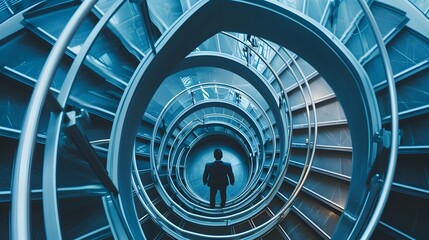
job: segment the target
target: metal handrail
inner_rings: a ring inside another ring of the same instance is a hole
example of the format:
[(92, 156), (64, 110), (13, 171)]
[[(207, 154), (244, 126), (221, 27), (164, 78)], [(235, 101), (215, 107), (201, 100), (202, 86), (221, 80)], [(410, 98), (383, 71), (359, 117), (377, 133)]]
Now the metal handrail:
[[(304, 170), (307, 170), (308, 171), (302, 171), (306, 173), (305, 178), (301, 178), (301, 180), (303, 179), (305, 180), (307, 174), (308, 176), (308, 174), (310, 167), (307, 167), (307, 169), (304, 166)], [(313, 155), (312, 159), (314, 159), (314, 149), (313, 147), (313, 152), (312, 156)], [(311, 124), (309, 124), (309, 128), (311, 128)], [(314, 101), (311, 101), (313, 104), (314, 107)], [(317, 125), (317, 121), (315, 121), (316, 126)], [(306, 102), (306, 106), (308, 107), (308, 105)], [(303, 185), (303, 183), (305, 181), (301, 181)], [(301, 87), (299, 83), (297, 84)], [(302, 77), (305, 79), (305, 76)], [(316, 134), (315, 134), (316, 136), (318, 135)], [(312, 142), (315, 143), (315, 141)], [(310, 94), (311, 96), (311, 91)], [(309, 166), (308, 164), (307, 166)], [(308, 118), (309, 120), (309, 117)], [(311, 166), (311, 163), (310, 164)]]
[[(206, 88), (211, 85), (215, 87), (221, 86), (222, 87), (226, 89), (229, 89), (229, 87), (233, 87), (235, 91), (240, 91), (239, 89), (234, 87), (231, 85), (219, 83), (202, 83), (204, 84), (199, 84), (192, 87), (193, 88), (197, 89), (195, 90), (200, 90), (197, 88), (201, 87)], [(175, 98), (179, 98), (181, 93), (182, 95), (183, 93), (189, 91), (187, 90), (194, 91), (190, 89), (185, 89), (185, 90), (178, 94)], [(252, 99), (251, 103), (256, 104), (254, 105), (258, 106), (256, 101), (249, 95), (245, 94), (249, 97), (251, 97), (248, 99)], [(168, 104), (169, 105), (168, 103), (165, 108), (168, 108)], [(268, 119), (269, 119), (267, 115), (266, 117)], [(260, 106), (259, 106), (260, 108), (262, 107)], [(161, 119), (160, 117), (159, 119)], [(268, 123), (270, 123), (269, 121)]]
[[(276, 79), (278, 80), (280, 86), (281, 85), (282, 87), (282, 83), (278, 77), (278, 75)], [(270, 70), (274, 72), (274, 70), (269, 66), (268, 67), (268, 68), (272, 69)], [(259, 53), (255, 51), (254, 51), (258, 56), (259, 54)], [(265, 60), (264, 62), (267, 64), (268, 64)], [(242, 41), (240, 39), (237, 40)], [(243, 42), (243, 44), (247, 44), (245, 43)], [(286, 96), (285, 99), (287, 100)], [(276, 76), (275, 72), (274, 74)], [(261, 56), (260, 58), (262, 58)], [(287, 109), (289, 109), (288, 107)], [(287, 103), (288, 105), (288, 102)], [(290, 144), (290, 141), (289, 142)]]
[[(186, 140), (189, 135), (193, 130), (199, 126), (204, 125), (204, 122), (200, 119), (195, 119), (187, 124), (177, 135), (172, 144), (169, 152), (167, 161), (168, 165), (167, 167), (168, 175), (167, 173), (169, 183), (171, 188), (173, 189), (173, 191), (177, 193), (177, 196), (182, 199), (185, 199), (181, 193), (182, 192), (178, 191), (176, 186), (172, 178), (172, 173), (173, 163), (172, 165), (170, 159), (175, 159), (178, 150), (179, 148), (174, 146), (179, 146)], [(185, 190), (185, 191), (189, 196), (192, 199), (199, 199), (199, 196), (196, 195), (191, 192), (185, 187), (184, 186), (181, 180), (179, 185)], [(176, 176), (179, 176), (179, 166), (178, 168), (179, 163), (177, 163), (176, 166)], [(164, 194), (165, 194), (165, 190), (166, 189), (162, 188)], [(183, 148), (180, 152), (180, 156), (181, 154), (184, 149)], [(182, 139), (179, 137), (183, 135)], [(180, 159), (181, 158), (176, 158), (176, 159)]]
[[(162, 117), (166, 112), (167, 107), (166, 106), (160, 114), (160, 117), (155, 125), (154, 130), (154, 135), (156, 131), (156, 129), (158, 129), (160, 124), (161, 124), (161, 119), (163, 119), (163, 117)], [(228, 87), (238, 91), (239, 89), (231, 85), (225, 84), (221, 84), (218, 83), (214, 84), (218, 87), (220, 85), (224, 85)], [(154, 168), (155, 178), (158, 182), (160, 182), (159, 175), (158, 175), (156, 170)], [(197, 88), (197, 90), (200, 86), (201, 85), (208, 85), (206, 84), (200, 84), (192, 87), (191, 89), (193, 88)], [(152, 152), (152, 158), (151, 162), (155, 160), (156, 159), (154, 156), (154, 152)], [(270, 167), (270, 171), (272, 171), (272, 166), (274, 162), (272, 160)], [(151, 149), (153, 149), (154, 145), (154, 143), (152, 140)], [(268, 179), (269, 174), (267, 174), (266, 181), (268, 181), (269, 177)], [(273, 144), (273, 149), (275, 149), (275, 141)], [(202, 216), (198, 216), (201, 218), (206, 218), (208, 217)], [(253, 99), (248, 95), (246, 94), (249, 99)], [(160, 151), (164, 148), (163, 147), (159, 147)], [(272, 129), (272, 134), (274, 137), (274, 132)], [(187, 92), (187, 89), (181, 92)], [(168, 106), (172, 106), (169, 104), (165, 105)], [(166, 198), (170, 197), (167, 194)], [(254, 104), (258, 106), (258, 103), (256, 103)], [(181, 207), (179, 206), (175, 206), (179, 208)], [(257, 206), (258, 205), (255, 205), (255, 209)], [(154, 166), (155, 164), (151, 165)], [(245, 211), (248, 212), (249, 210)], [(213, 218), (209, 218), (212, 219), (213, 221)], [(177, 96), (181, 94), (176, 95)], [(170, 100), (171, 101), (174, 99)], [(266, 117), (269, 119), (267, 116)]]
[[(255, 158), (255, 159), (259, 159), (259, 157), (261, 154), (257, 146), (261, 144), (257, 141), (257, 138), (253, 135), (256, 135), (256, 132), (253, 132), (255, 134), (251, 134), (253, 146), (252, 144), (252, 156), (256, 157)], [(229, 116), (230, 115), (220, 114), (208, 114), (203, 117), (205, 119), (211, 118), (209, 117), (217, 118), (222, 117), (226, 118), (231, 119), (238, 122), (239, 121), (237, 118)], [(247, 126), (243, 124), (241, 124), (241, 127), (245, 128), (246, 131), (250, 133), (252, 133), (252, 132)], [(255, 171), (259, 171), (256, 169), (259, 169), (259, 161), (256, 161)]]
[[(317, 121), (315, 121), (315, 124), (317, 124)], [(314, 101), (310, 101), (313, 103), (314, 104)], [(309, 124), (309, 128), (311, 125), (312, 124)], [(303, 76), (304, 78), (305, 80), (305, 76)], [(308, 169), (310, 169), (309, 166)], [(308, 175), (308, 170), (307, 173)], [(299, 84), (299, 86), (300, 86), (300, 85)], [(311, 93), (310, 92), (310, 94), (311, 94)], [(306, 105), (307, 105), (307, 104), (306, 103)], [(313, 106), (314, 106), (315, 105), (313, 105)], [(315, 108), (314, 107), (314, 109), (315, 109)], [(314, 142), (315, 142), (315, 141), (314, 140)], [(313, 151), (314, 153), (314, 150)]]
[[(316, 109), (312, 93), (310, 87), (302, 70), (299, 65), (289, 51), (285, 49), (285, 51), (289, 57), (297, 67), (299, 72), (303, 79), (304, 85), (306, 86), (312, 107), (313, 108), (314, 132), (313, 142), (310, 141), (307, 146), (307, 150), (306, 161), (305, 159), (303, 170), (295, 188), (290, 197), (286, 206), (290, 207), (298, 195), (303, 186), (305, 181), (308, 176), (311, 169), (312, 164), (314, 160), (317, 140), (317, 116)], [(293, 69), (290, 65), (278, 51), (272, 47), (267, 42), (263, 40), (267, 45), (271, 47), (288, 67), (291, 71), (299, 87), (304, 99), (307, 115), (307, 119), (309, 122), (308, 126), (308, 130), (309, 140), (311, 137), (311, 129), (310, 112), (308, 104), (303, 89), (299, 80)], [(269, 63), (264, 59), (260, 56), (261, 59), (267, 66), (273, 74), (275, 78), (278, 82), (282, 89), (284, 89), (283, 85), (279, 77)], [(259, 56), (258, 52), (254, 51), (252, 47), (247, 44), (234, 36), (230, 34), (224, 32), (222, 33), (241, 42), (249, 47), (253, 52)], [(293, 124), (290, 124), (290, 132), (289, 134), (290, 140), (289, 142), (288, 153), (290, 148), (292, 133), (293, 127), (292, 129)], [(287, 95), (283, 90), (283, 95), (287, 101)], [(287, 163), (285, 166), (284, 173), (286, 172), (287, 168)], [(290, 114), (290, 122), (292, 123), (292, 118)], [(290, 154), (289, 154), (286, 161), (288, 161)], [(288, 104), (288, 110), (290, 107)], [(311, 147), (311, 153), (309, 152)]]
[[(243, 44), (254, 53), (258, 56), (258, 58), (262, 60), (265, 65), (270, 71), (279, 85), (282, 90), (280, 94), (281, 94), (286, 103), (286, 109), (284, 109), (285, 115), (286, 113), (289, 117), (289, 127), (290, 134), (288, 135), (292, 135), (293, 130), (292, 125), (293, 127), (292, 121), (293, 123), (292, 116), (287, 112), (291, 109), (287, 95), (284, 90), (285, 88), (280, 78), (276, 72), (269, 63), (261, 54), (255, 50), (249, 44), (235, 36), (226, 32), (221, 32), (222, 34), (231, 38)], [(288, 144), (287, 152), (290, 152), (291, 142), (290, 140)], [(281, 106), (282, 102), (279, 102), (279, 106)], [(275, 49), (270, 46), (272, 50), (276, 50)], [(280, 53), (279, 56), (281, 56)]]
[[(317, 140), (317, 118), (314, 101), (307, 79), (301, 68), (294, 58), (289, 52), (288, 50), (284, 49), (286, 53), (293, 63), (296, 65), (299, 72), (307, 89), (310, 100), (313, 110), (313, 115), (315, 132), (314, 134), (313, 141), (308, 143), (307, 148), (307, 152), (306, 157), (301, 175), (292, 193), (287, 202), (280, 212), (283, 212), (282, 219), (286, 216), (290, 208), (297, 197), (303, 186), (308, 176), (311, 169), (312, 164), (314, 160), (315, 152), (316, 148), (315, 148)], [(311, 137), (311, 128), (309, 104), (306, 99), (304, 91), (298, 78), (295, 72), (286, 59), (273, 47), (266, 41), (262, 39), (260, 39), (272, 49), (282, 60), (291, 71), (292, 74), (297, 83), (297, 84), (304, 99), (307, 115), (307, 119), (309, 122), (308, 126), (308, 130), (309, 140)], [(290, 133), (290, 140), (293, 134)], [(311, 148), (311, 154), (309, 153)]]
[[(170, 160), (172, 155), (172, 150), (175, 149), (174, 146), (178, 146), (177, 142), (182, 138), (179, 138), (183, 135), (186, 137), (189, 132), (193, 130), (193, 128), (209, 123), (210, 122), (205, 120), (209, 114), (208, 114), (204, 116), (203, 115), (203, 120), (199, 119), (195, 119), (188, 123), (187, 123), (185, 127), (184, 126), (177, 135), (172, 144), (171, 143), (172, 147), (170, 150), (169, 158)], [(247, 126), (239, 124), (237, 125), (242, 127), (246, 130), (244, 131), (236, 130), (239, 132), (243, 133), (243, 135), (250, 137), (253, 140), (249, 141), (249, 147), (251, 147), (252, 151), (252, 152), (257, 150), (255, 150), (257, 144), (254, 135), (253, 137), (250, 130)], [(228, 116), (228, 118), (225, 116), (222, 117), (229, 119), (234, 122), (238, 124), (239, 120), (235, 118)], [(169, 165), (170, 167), (170, 161), (167, 161)], [(249, 134), (244, 134), (245, 131)]]
[[(170, 157), (176, 155), (177, 149), (173, 146), (179, 146), (195, 128), (202, 126), (209, 125), (213, 125), (210, 123), (218, 123), (224, 125), (246, 137), (248, 143), (246, 145), (250, 146), (251, 151), (247, 151), (253, 153), (259, 151), (256, 149), (257, 141), (254, 135), (256, 133), (251, 131), (246, 125), (243, 125), (241, 121), (237, 118), (222, 114), (207, 114), (203, 116), (204, 120), (196, 119), (190, 122), (180, 131), (172, 144), (171, 143), (172, 147), (169, 152), (170, 152), (168, 159), (174, 160), (174, 157)], [(174, 162), (168, 160), (168, 168), (170, 172), (173, 165), (171, 162)], [(245, 131), (238, 129), (232, 128), (235, 126), (233, 123), (240, 127), (243, 127)], [(220, 118), (224, 118), (230, 120), (229, 124), (225, 121), (217, 120)], [(216, 118), (216, 120), (205, 120), (211, 117)], [(174, 154), (172, 152), (174, 148)], [(181, 138), (179, 137), (185, 135)], [(196, 124), (192, 123), (196, 122)], [(251, 140), (248, 139), (251, 138)]]
[[(169, 164), (170, 166), (170, 163)], [(171, 169), (171, 166), (170, 167)]]
[[(317, 114), (315, 110), (316, 108), (314, 102), (313, 96), (309, 85), (303, 72), (301, 68), (289, 51), (285, 49), (285, 51), (289, 57), (297, 67), (300, 74), (307, 89), (311, 104), (313, 109), (314, 129), (314, 140), (307, 145), (307, 150), (306, 161), (305, 159), (303, 170), (295, 188), (282, 211), (287, 212), (290, 207), (293, 203), (301, 189), (302, 189), (311, 169), (312, 164), (314, 160), (317, 140)], [(277, 54), (288, 67), (291, 71), (295, 80), (296, 80), (304, 99), (307, 115), (307, 120), (309, 121), (308, 128), (308, 133), (310, 139), (312, 130), (311, 132), (310, 112), (307, 100), (300, 82), (299, 83), (298, 78), (293, 69), (288, 62), (284, 58), (275, 48), (271, 47), (269, 43), (262, 39), (268, 46), (270, 46), (272, 50), (276, 52)], [(275, 79), (279, 79), (277, 75), (275, 75)], [(282, 216), (285, 217), (286, 213)], [(292, 135), (292, 131), (290, 137), (290, 139)], [(311, 147), (311, 153), (309, 152)], [(271, 69), (270, 65), (268, 65)]]
[(254, 134), (256, 134), (256, 132), (252, 132), (249, 127), (241, 122), (235, 117), (230, 116), (225, 114), (207, 114), (203, 116), (203, 122), (208, 122), (211, 120), (207, 120), (205, 119), (216, 118), (223, 118), (231, 120), (233, 122), (238, 123), (238, 125), (239, 127), (244, 129), (243, 133), (244, 132), (250, 133), (247, 135), (250, 136), (252, 140), (251, 142), (252, 144), (251, 145), (252, 153), (258, 152), (257, 146), (258, 144), (258, 142)]
[[(288, 135), (289, 137), (287, 142), (286, 153), (290, 153), (291, 146), (292, 142), (293, 128), (293, 121), (292, 116), (289, 112), (291, 108), (286, 92), (284, 90), (285, 88), (280, 78), (274, 69), (266, 59), (258, 52), (251, 46), (249, 44), (233, 35), (226, 32), (221, 32), (222, 34), (231, 38), (243, 44), (244, 45), (257, 56), (258, 56), (273, 75), (275, 80), (276, 80), (280, 87), (282, 89), (280, 94), (281, 94), (283, 98), (280, 98), (279, 107), (283, 109), (287, 117), (288, 115), (289, 129)], [(285, 167), (283, 171), (285, 172), (287, 171), (287, 167), (289, 160), (290, 154), (285, 154), (289, 157), (285, 158), (285, 164), (284, 162)], [(271, 49), (281, 57), (282, 57), (273, 47), (266, 42), (265, 42)], [(282, 101), (284, 98), (286, 105), (286, 110), (282, 105)], [(297, 77), (296, 79), (295, 77), (296, 81), (298, 81)]]
[[(181, 137), (176, 137), (171, 145), (172, 146), (170, 149), (167, 162), (168, 164), (167, 168), (168, 170), (168, 177), (170, 184), (174, 187), (174, 182), (171, 177), (173, 165), (177, 165), (176, 166), (176, 177), (181, 175), (178, 170), (178, 166), (182, 163), (178, 160), (181, 159), (176, 157), (179, 148), (174, 146), (181, 146), (183, 142), (187, 139), (188, 136), (192, 134), (196, 128), (203, 126), (208, 126), (214, 123), (203, 121), (199, 119), (196, 124), (191, 124), (196, 121), (194, 121), (187, 124), (177, 135)], [(200, 201), (204, 201), (200, 197), (192, 193), (189, 189), (185, 187), (181, 180), (179, 185), (183, 187), (189, 198), (194, 199), (200, 199)], [(231, 124), (228, 124), (224, 122), (217, 122), (216, 126), (217, 125), (223, 125), (227, 129), (234, 129)], [(250, 145), (249, 140), (248, 140), (247, 144), (241, 143), (244, 145)], [(175, 164), (171, 163), (175, 160)], [(241, 131), (236, 131), (239, 133)], [(195, 138), (198, 139), (199, 137)]]
[(52, 80), (66, 48), (80, 25), (95, 3), (95, 0), (88, 0), (83, 2), (70, 19), (52, 49), (45, 63), (30, 99), (27, 111), (23, 121), (22, 134), (18, 146), (17, 155), (13, 171), (13, 176), (11, 208), (11, 239), (31, 239), (30, 228), (30, 202), (31, 174), (32, 156), (34, 151), (36, 136), (41, 114)]
[[(223, 125), (225, 124), (225, 128), (226, 128), (239, 133), (242, 132), (236, 129), (231, 125), (230, 124), (228, 125), (223, 122), (221, 121), (204, 121), (204, 124), (199, 124), (199, 126), (215, 125)], [(241, 195), (245, 195), (244, 193), (250, 190), (245, 187), (247, 191), (242, 192), (239, 196), (237, 196), (232, 200), (229, 201), (237, 202), (238, 199), (241, 199)], [(178, 173), (178, 169), (177, 165), (181, 164), (181, 162), (179, 162), (179, 158), (178, 158), (176, 158), (176, 175), (181, 175)], [(172, 163), (171, 165), (169, 161), (169, 171), (171, 174), (173, 164)], [(192, 199), (199, 199), (199, 197), (192, 194)], [(202, 137), (199, 137), (192, 141), (196, 142)], [(253, 170), (253, 164), (251, 164), (251, 168), (250, 172), (254, 171)], [(232, 118), (232, 117), (225, 115), (224, 117)], [(259, 166), (258, 161), (256, 161), (257, 167)], [(185, 158), (180, 158), (181, 159), (186, 159), (183, 161), (186, 161), (187, 157)], [(190, 143), (191, 146), (195, 144), (196, 143)], [(249, 184), (250, 178), (247, 185), (246, 183), (246, 186), (250, 185)], [(219, 115), (216, 115), (216, 118), (219, 118)], [(184, 186), (183, 182), (180, 186)], [(241, 144), (245, 145), (245, 142)], [(206, 201), (202, 199), (201, 199), (201, 201)], [(225, 213), (225, 208), (223, 210)], [(198, 126), (194, 126), (197, 127), (199, 127)], [(168, 177), (171, 178), (171, 176)], [(187, 190), (189, 189), (184, 189)]]
[[(380, 31), (368, 5), (364, 0), (358, 0), (367, 18), (376, 40), (380, 53), (387, 79), (390, 100), (391, 116), (391, 140), (389, 159), (386, 174), (382, 186), (380, 195), (377, 201), (368, 223), (364, 231), (361, 235), (361, 239), (367, 239), (371, 236), (377, 225), (388, 198), (395, 171), (397, 158), (397, 151), (399, 143), (399, 134), (398, 111), (395, 82), (387, 51)], [(363, 205), (365, 207), (371, 207)], [(355, 229), (358, 231), (361, 229)]]
[[(289, 126), (289, 137), (288, 146), (286, 152), (290, 152), (291, 143), (293, 127), (292, 121), (292, 117), (288, 112), (290, 108), (289, 102), (286, 94), (284, 91), (283, 83), (277, 74), (268, 62), (263, 58), (261, 54), (260, 54), (244, 41), (231, 34), (225, 32), (221, 32), (222, 34), (234, 39), (234, 40), (238, 41), (244, 45), (254, 53), (262, 60), (273, 75), (275, 79), (278, 83), (282, 90), (281, 93), (283, 95), (283, 99), (285, 100), (287, 107), (285, 110), (285, 114), (290, 117), (289, 118), (290, 125)], [(283, 170), (283, 174), (287, 171), (287, 162), (289, 161), (289, 157), (288, 157), (284, 159), (286, 160), (284, 165), (286, 166)], [(309, 91), (309, 95), (310, 95), (312, 100), (312, 95), (311, 91)], [(276, 187), (280, 181), (279, 177), (276, 185), (275, 183)], [(297, 81), (299, 86), (299, 84), (298, 80), (295, 75), (295, 80)], [(310, 134), (311, 132), (311, 128), (309, 123)], [(315, 123), (316, 127), (316, 132), (317, 130), (317, 123)], [(278, 53), (275, 49), (271, 47), (272, 49)], [(303, 74), (303, 78), (305, 81), (305, 77)], [(313, 103), (313, 108), (314, 106), (314, 101), (312, 101)], [(299, 67), (296, 62), (294, 63)], [(309, 90), (309, 86), (307, 84), (308, 88)], [(314, 141), (314, 145), (316, 141), (317, 140)], [(314, 151), (312, 155), (314, 156)], [(317, 136), (317, 133), (314, 135)], [(279, 53), (280, 57), (283, 57), (280, 55)], [(317, 122), (316, 119), (315, 122)], [(308, 107), (307, 110), (308, 112)], [(291, 155), (286, 155), (289, 156)]]
[[(258, 161), (256, 161), (256, 167), (254, 168), (259, 169), (259, 164), (260, 160), (262, 163), (263, 159), (262, 158)], [(259, 154), (259, 151), (257, 151), (257, 155), (260, 156), (262, 155), (263, 157), (263, 154)], [(257, 180), (253, 179), (252, 182), (254, 184), (255, 184)], [(210, 124), (210, 120), (209, 122), (205, 121), (206, 124)], [(229, 208), (233, 208), (235, 206), (229, 206)], [(192, 142), (196, 142), (198, 140), (196, 139)], [(223, 124), (224, 123), (218, 122), (219, 124)], [(214, 124), (217, 121), (213, 121)], [(234, 129), (234, 131), (237, 131), (237, 129)], [(256, 170), (257, 173), (260, 170)], [(219, 117), (219, 115), (215, 115), (218, 117)], [(253, 166), (252, 164), (252, 168), (253, 170)], [(264, 151), (264, 149), (261, 150)], [(246, 192), (248, 191), (247, 189)], [(236, 202), (235, 200), (234, 202)], [(192, 146), (192, 143), (191, 144)], [(225, 211), (225, 208), (224, 209)]]
[[(87, 37), (80, 50), (76, 56), (67, 74), (57, 98), (59, 105), (64, 108), (69, 97), (73, 85), (79, 69), (83, 63), (91, 47), (95, 41), (98, 35), (114, 15), (123, 5), (127, 1), (123, 0), (115, 2), (111, 7), (98, 22)], [(45, 215), (45, 219), (52, 219), (56, 217), (48, 213), (49, 209), (56, 208), (56, 164), (57, 154), (55, 146), (52, 151), (45, 151), (48, 158), (55, 159), (54, 164), (44, 164), (44, 182), (43, 184), (47, 197), (44, 197), (43, 204), (48, 207), (44, 207)], [(57, 116), (51, 114), (51, 118), (48, 131), (54, 142), (53, 144), (46, 143), (53, 146), (58, 144), (58, 137), (60, 133), (62, 121), (62, 114)], [(113, 224), (112, 233), (116, 236), (127, 236), (127, 227), (123, 225), (123, 222), (117, 219), (112, 220), (120, 224)], [(46, 225), (47, 232), (51, 233), (56, 231), (48, 230), (49, 225)], [(115, 207), (109, 208), (113, 211), (117, 211), (116, 205)], [(45, 178), (45, 175), (50, 175), (50, 179)], [(61, 237), (56, 237), (52, 236), (53, 239), (58, 239)], [(109, 204), (116, 204), (112, 201), (109, 201)], [(118, 213), (114, 213), (120, 218), (121, 217)]]
[(110, 143), (110, 139), (100, 139), (96, 140), (90, 141), (90, 145), (91, 144), (94, 146), (102, 145)]
[[(306, 158), (304, 163), (303, 170), (297, 183), (287, 202), (282, 211), (286, 213), (281, 217), (284, 218), (301, 190), (308, 176), (311, 169), (312, 164), (314, 160), (318, 134), (318, 125), (316, 109), (315, 102), (313, 98), (312, 92), (305, 75), (301, 68), (292, 55), (288, 50), (284, 49), (286, 53), (295, 65), (303, 79), (304, 84), (308, 92), (308, 94), (313, 111), (313, 122), (314, 131), (313, 142), (309, 141), (307, 148)], [(306, 99), (305, 94), (303, 94), (306, 110), (308, 123), (308, 132), (309, 140), (311, 137), (311, 127), (310, 112), (307, 100)], [(299, 83), (298, 78), (290, 65), (282, 55), (278, 54), (280, 57), (291, 70), (292, 73), (297, 81), (297, 84), (302, 94), (304, 91), (300, 82)], [(309, 152), (311, 148), (311, 153)]]
[[(200, 204), (204, 202), (208, 205), (207, 201), (197, 196), (191, 191), (185, 187), (185, 184), (181, 181), (182, 179), (180, 178), (179, 185), (179, 187), (193, 200), (189, 200), (184, 196), (181, 193), (177, 188), (174, 183), (172, 179), (171, 174), (168, 176), (169, 182), (170, 182), (174, 192), (176, 192), (178, 197), (182, 200), (182, 202), (195, 211), (196, 210), (200, 211), (207, 214), (209, 214), (214, 211), (213, 210), (199, 205), (195, 205), (195, 202), (200, 203)], [(182, 176), (179, 172), (179, 168), (177, 165), (181, 163), (177, 160), (180, 158), (176, 158), (178, 163), (176, 163), (176, 172), (176, 176)], [(225, 123), (220, 122), (216, 122), (214, 123), (206, 123), (204, 126), (208, 125), (206, 124), (213, 125), (211, 124), (217, 125), (221, 125)], [(177, 213), (181, 216), (186, 219), (190, 219), (189, 218), (186, 214), (187, 213)], [(223, 208), (222, 211), (224, 214), (228, 212), (228, 208)], [(226, 126), (224, 127), (232, 130), (235, 129), (230, 126)], [(198, 141), (201, 138), (205, 136), (200, 136), (200, 137), (194, 140), (194, 142)], [(234, 206), (230, 206), (229, 209), (234, 209)], [(182, 159), (187, 159), (187, 157), (181, 158)], [(169, 172), (173, 171), (169, 168)], [(233, 199), (237, 200), (237, 196)], [(180, 153), (181, 155), (183, 150), (183, 148)], [(218, 212), (217, 210), (214, 212)]]
[[(168, 111), (168, 109), (172, 107), (174, 102), (180, 97), (189, 92), (193, 92), (201, 89), (200, 88), (200, 87), (205, 88), (210, 88), (212, 85), (215, 89), (216, 88), (220, 87), (229, 90), (233, 90), (237, 92), (239, 92), (245, 95), (249, 102), (250, 102), (259, 109), (264, 109), (260, 105), (250, 94), (243, 92), (238, 88), (232, 85), (223, 83), (219, 83), (213, 82), (215, 83), (205, 83), (197, 84), (191, 87), (185, 89), (180, 92), (169, 101), (165, 106), (159, 116), (157, 121), (154, 126), (153, 135), (154, 136), (156, 136), (156, 132)], [(270, 119), (267, 114), (263, 111), (260, 111), (264, 113), (262, 114), (267, 120), (268, 125), (271, 126), (273, 125)], [(274, 132), (272, 132), (271, 136), (275, 136)], [(176, 118), (182, 115), (184, 114), (179, 114)], [(154, 143), (154, 141), (152, 141), (152, 146)], [(159, 161), (158, 164), (159, 166)]]
[[(160, 214), (154, 205), (152, 201), (145, 201), (149, 198), (146, 192), (141, 187), (137, 187), (142, 185), (140, 178), (136, 176), (137, 174), (134, 170), (133, 172), (134, 177), (132, 179), (133, 186), (139, 194), (136, 194), (140, 201), (145, 204), (148, 208), (146, 208), (150, 216), (154, 217), (154, 221), (158, 222), (164, 230), (174, 237), (179, 238), (183, 238), (184, 235), (192, 237), (196, 237), (206, 239), (225, 239), (248, 238), (257, 235), (258, 232), (270, 229), (281, 220), (281, 215), (279, 213), (272, 217), (267, 221), (251, 229), (237, 234), (221, 235), (217, 235), (215, 236), (206, 234), (202, 234), (186, 230), (179, 227), (170, 222), (164, 215)], [(136, 161), (133, 161), (134, 167), (136, 167)], [(137, 179), (138, 184), (134, 183)]]

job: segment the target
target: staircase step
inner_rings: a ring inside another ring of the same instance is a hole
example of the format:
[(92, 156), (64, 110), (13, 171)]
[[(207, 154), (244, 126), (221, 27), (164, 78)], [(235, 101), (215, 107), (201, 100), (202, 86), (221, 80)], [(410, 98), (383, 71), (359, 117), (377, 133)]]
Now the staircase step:
[[(149, 51), (150, 47), (146, 30), (145, 25), (143, 22), (144, 20), (141, 14), (141, 10), (139, 4), (131, 2), (125, 2), (113, 16), (110, 21), (108, 27), (120, 40), (124, 44), (125, 48), (137, 58), (135, 59), (141, 60), (145, 57), (145, 52)], [(110, 0), (105, 0), (97, 2), (93, 9), (94, 14), (100, 18), (107, 12), (110, 7), (114, 2)]]
[(320, 235), (318, 235), (316, 231), (311, 228), (308, 224), (299, 217), (297, 215), (294, 211), (291, 211), (287, 216), (287, 217), (282, 220), (279, 225), (283, 228), (286, 233), (288, 237), (287, 239), (321, 239)]
[[(53, 45), (61, 33), (65, 26), (79, 6), (79, 2), (70, 2), (70, 1), (63, 4), (59, 4), (41, 9), (36, 11), (32, 11), (25, 14), (23, 23), (27, 29), (28, 29), (44, 40)], [(67, 49), (67, 54), (73, 57), (78, 53), (83, 43), (95, 25), (97, 19), (92, 15), (88, 15), (83, 24), (77, 31), (70, 43)]]
[[(423, 239), (429, 234), (429, 230), (427, 227), (427, 221), (420, 219), (427, 219), (429, 216), (429, 206), (427, 203), (429, 200), (401, 193), (391, 192), (388, 200), (382, 215), (381, 220), (385, 225), (388, 225), (399, 231), (416, 239)], [(401, 216), (400, 218), (397, 216)]]
[[(406, 13), (400, 10), (384, 4), (380, 2), (374, 1), (370, 7), (372, 13), (380, 29), (381, 34), (383, 38), (386, 43), (391, 39), (404, 27), (408, 20)], [(368, 20), (364, 17), (359, 21), (358, 25), (351, 36), (345, 44), (354, 55), (358, 59), (364, 64), (371, 58), (376, 48), (376, 43), (371, 29), (368, 25)]]
[[(405, 26), (386, 46), (393, 73), (395, 75), (405, 70), (410, 68), (419, 63), (426, 60), (429, 56), (429, 39), (415, 31)], [(374, 87), (381, 82), (386, 79), (384, 69), (380, 67), (382, 64), (380, 58), (376, 58), (363, 65), (368, 74)]]
[[(426, 94), (429, 90), (429, 85), (427, 80), (429, 77), (429, 59), (427, 64), (425, 64), (425, 69), (418, 69), (421, 71), (412, 71), (412, 75), (402, 80), (396, 84), (397, 98), (398, 104), (399, 118), (402, 119), (408, 118), (424, 114), (429, 112), (427, 102), (428, 104), (429, 98), (427, 94)], [(386, 89), (383, 89), (377, 93), (378, 102), (380, 107), (380, 111), (384, 121), (388, 121), (390, 118), (390, 98)]]
[[(343, 181), (324, 175), (314, 172), (310, 172), (305, 182), (304, 187), (304, 192), (335, 210), (339, 212), (342, 212), (345, 206), (349, 189), (349, 182)], [(286, 179), (291, 183), (296, 185), (301, 175), (302, 169), (298, 168), (294, 166), (290, 166), (286, 175)]]

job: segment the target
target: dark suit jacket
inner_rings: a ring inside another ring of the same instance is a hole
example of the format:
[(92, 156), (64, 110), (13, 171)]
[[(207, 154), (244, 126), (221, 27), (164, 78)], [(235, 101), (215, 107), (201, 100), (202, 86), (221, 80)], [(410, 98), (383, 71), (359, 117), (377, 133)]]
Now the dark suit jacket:
[[(219, 161), (221, 160), (217, 160), (213, 162), (211, 162), (206, 164), (203, 176), (203, 183), (206, 184), (208, 183), (208, 186), (220, 189), (221, 188), (226, 188), (229, 183), (233, 186), (235, 181), (234, 176), (232, 170), (231, 164), (227, 162)], [(228, 183), (228, 179), (229, 177), (229, 181)]]

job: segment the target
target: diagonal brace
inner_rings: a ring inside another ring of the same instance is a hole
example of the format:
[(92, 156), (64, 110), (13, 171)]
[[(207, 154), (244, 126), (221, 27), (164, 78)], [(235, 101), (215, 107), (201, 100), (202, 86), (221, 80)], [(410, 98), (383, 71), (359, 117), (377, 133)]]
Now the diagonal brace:
[[(65, 131), (70, 139), (74, 142), (83, 155), (85, 160), (86, 160), (96, 175), (103, 185), (107, 190), (117, 196), (118, 192), (116, 187), (110, 178), (107, 171), (103, 166), (95, 151), (85, 135), (81, 129), (78, 125), (75, 118), (71, 117), (73, 118), (69, 118), (69, 121), (65, 129)], [(75, 115), (75, 111), (70, 113), (67, 113), (68, 117)]]

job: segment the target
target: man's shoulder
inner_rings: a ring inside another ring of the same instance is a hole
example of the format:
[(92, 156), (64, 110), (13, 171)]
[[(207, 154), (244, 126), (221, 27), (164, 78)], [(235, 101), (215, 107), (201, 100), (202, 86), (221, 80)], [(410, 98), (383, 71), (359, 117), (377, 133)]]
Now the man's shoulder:
[(208, 162), (207, 161), (206, 166), (209, 167), (213, 166), (215, 162)]
[(207, 167), (212, 166), (230, 166), (232, 165), (228, 162), (221, 160), (223, 161), (215, 161), (206, 163), (206, 165)]
[(231, 163), (226, 161), (222, 161), (222, 163), (226, 166), (231, 166)]

